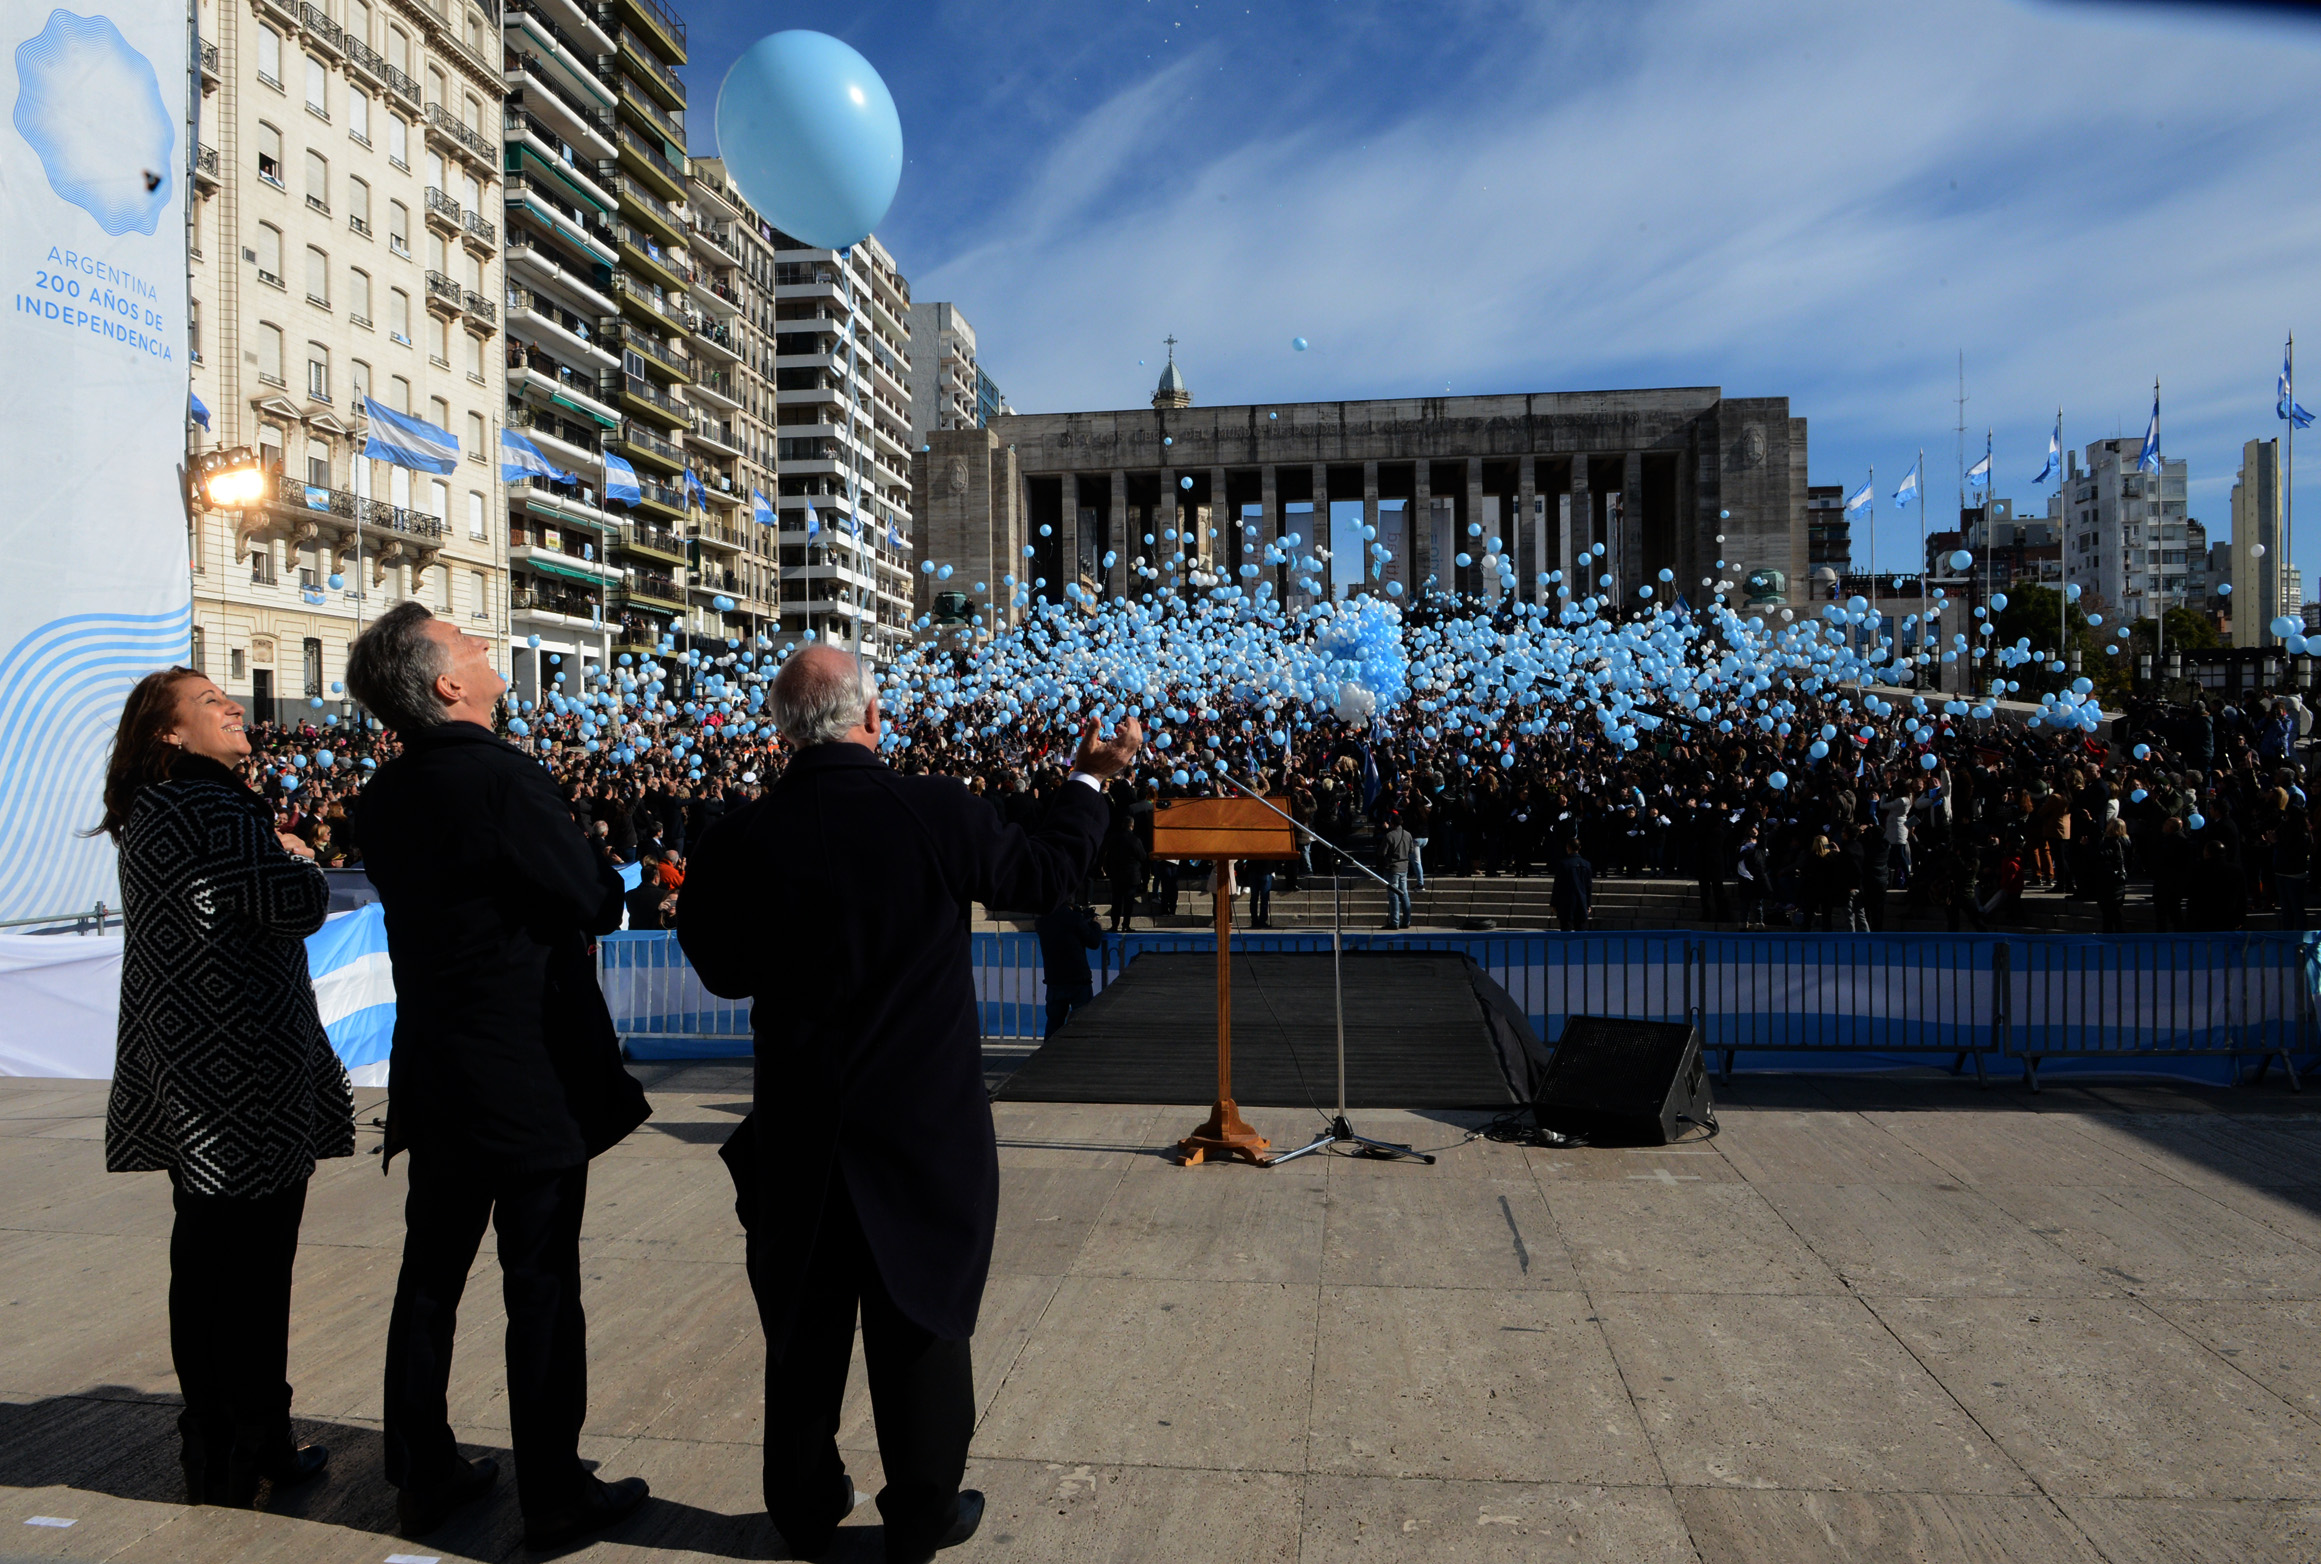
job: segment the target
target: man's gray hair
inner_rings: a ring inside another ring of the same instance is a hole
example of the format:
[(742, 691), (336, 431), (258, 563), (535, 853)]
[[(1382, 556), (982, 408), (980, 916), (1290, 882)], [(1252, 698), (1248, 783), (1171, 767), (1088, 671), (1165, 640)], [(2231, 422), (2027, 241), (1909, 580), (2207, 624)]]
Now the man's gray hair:
[(806, 747), (838, 741), (863, 721), (870, 703), (878, 697), (875, 671), (857, 656), (839, 648), (825, 645), (811, 647), (792, 656), (781, 669), (773, 684), (769, 705), (782, 736), (795, 745)]
[(435, 690), (436, 679), (445, 671), (445, 651), (425, 630), (434, 617), (421, 602), (407, 599), (392, 606), (350, 645), (345, 676), (349, 691), (388, 728), (406, 734), (437, 725), (444, 721), (444, 708)]

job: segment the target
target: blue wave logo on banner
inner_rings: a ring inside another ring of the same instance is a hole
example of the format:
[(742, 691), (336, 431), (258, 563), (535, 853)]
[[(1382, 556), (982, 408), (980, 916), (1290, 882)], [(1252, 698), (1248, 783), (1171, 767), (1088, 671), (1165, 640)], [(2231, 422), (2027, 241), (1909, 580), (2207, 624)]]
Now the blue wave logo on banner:
[(108, 235), (152, 234), (172, 202), (175, 130), (151, 62), (128, 43), (116, 25), (105, 16), (83, 17), (60, 8), (51, 12), (44, 29), (15, 49), (19, 89), (13, 113), (14, 126), (39, 157), (52, 190), (61, 199), (85, 210)]
[(0, 840), (10, 848), (0, 859), (0, 918), (32, 917), (83, 910), (101, 899), (118, 906), (113, 846), (107, 839), (78, 836), (100, 819), (103, 776), (109, 748), (127, 692), (144, 674), (185, 658), (191, 635), (191, 601), (156, 615), (84, 614), (54, 620), (30, 632), (0, 660)]

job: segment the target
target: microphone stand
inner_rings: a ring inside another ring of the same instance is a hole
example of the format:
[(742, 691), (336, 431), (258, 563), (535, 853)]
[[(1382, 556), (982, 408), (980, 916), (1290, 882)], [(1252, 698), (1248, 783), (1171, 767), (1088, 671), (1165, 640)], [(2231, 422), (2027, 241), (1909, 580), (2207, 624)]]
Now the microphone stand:
[(1334, 854), (1332, 947), (1336, 1034), (1337, 1112), (1323, 1132), (1305, 1145), (1272, 1158), (1272, 1167), (1342, 1143), (1359, 1147), (1359, 1154), (1382, 1159), (1409, 1158), (1432, 1166), (1437, 1156), (1417, 1151), (1408, 1145), (1380, 1141), (1359, 1135), (1351, 1127), (1346, 1108), (1346, 1067), (1342, 975), (1342, 866), (1352, 862), (1353, 867), (1391, 892), (1392, 887), (1385, 879), (1310, 828), (1274, 806), (1271, 801), (1220, 768), (1219, 775), (1233, 788), (1283, 819), (1310, 842), (1319, 844)]

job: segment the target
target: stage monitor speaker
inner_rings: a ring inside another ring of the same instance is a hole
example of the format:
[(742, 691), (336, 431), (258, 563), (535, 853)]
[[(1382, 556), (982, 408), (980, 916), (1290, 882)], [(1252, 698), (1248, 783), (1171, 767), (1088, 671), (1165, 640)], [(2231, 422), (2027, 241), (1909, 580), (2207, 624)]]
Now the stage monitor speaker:
[(1585, 1137), (1594, 1144), (1661, 1145), (1678, 1140), (1686, 1123), (1713, 1131), (1716, 1123), (1698, 1029), (1687, 1023), (1571, 1016), (1534, 1097), (1534, 1115), (1541, 1129)]

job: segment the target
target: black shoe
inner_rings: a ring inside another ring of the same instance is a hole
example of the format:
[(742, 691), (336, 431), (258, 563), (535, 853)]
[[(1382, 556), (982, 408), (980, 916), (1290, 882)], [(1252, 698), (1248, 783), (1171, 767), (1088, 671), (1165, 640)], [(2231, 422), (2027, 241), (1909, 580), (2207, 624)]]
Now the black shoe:
[(453, 1512), (483, 1496), (495, 1484), (499, 1471), (497, 1461), (489, 1456), (463, 1462), (464, 1472), (448, 1481), (423, 1488), (404, 1488), (397, 1495), (398, 1534), (408, 1539), (418, 1538), (442, 1525)]
[(888, 1564), (931, 1564), (936, 1552), (960, 1546), (975, 1536), (985, 1513), (985, 1496), (978, 1490), (963, 1490), (958, 1494), (957, 1509), (953, 1523), (929, 1552), (911, 1556), (888, 1554)]
[(300, 1485), (321, 1475), (327, 1467), (329, 1452), (326, 1447), (311, 1444), (285, 1449), (276, 1461), (262, 1468), (262, 1474), (278, 1489)]
[(802, 1523), (794, 1530), (775, 1521), (792, 1556), (807, 1560), (819, 1559), (833, 1544), (838, 1526), (857, 1508), (865, 1502), (865, 1497), (854, 1486), (849, 1476), (841, 1479), (846, 1492), (844, 1506), (827, 1524), (808, 1527)]
[(523, 1538), (526, 1548), (551, 1549), (613, 1526), (639, 1509), (649, 1497), (649, 1486), (643, 1478), (630, 1477), (608, 1484), (591, 1476), (585, 1498), (573, 1509), (536, 1519), (528, 1517)]

